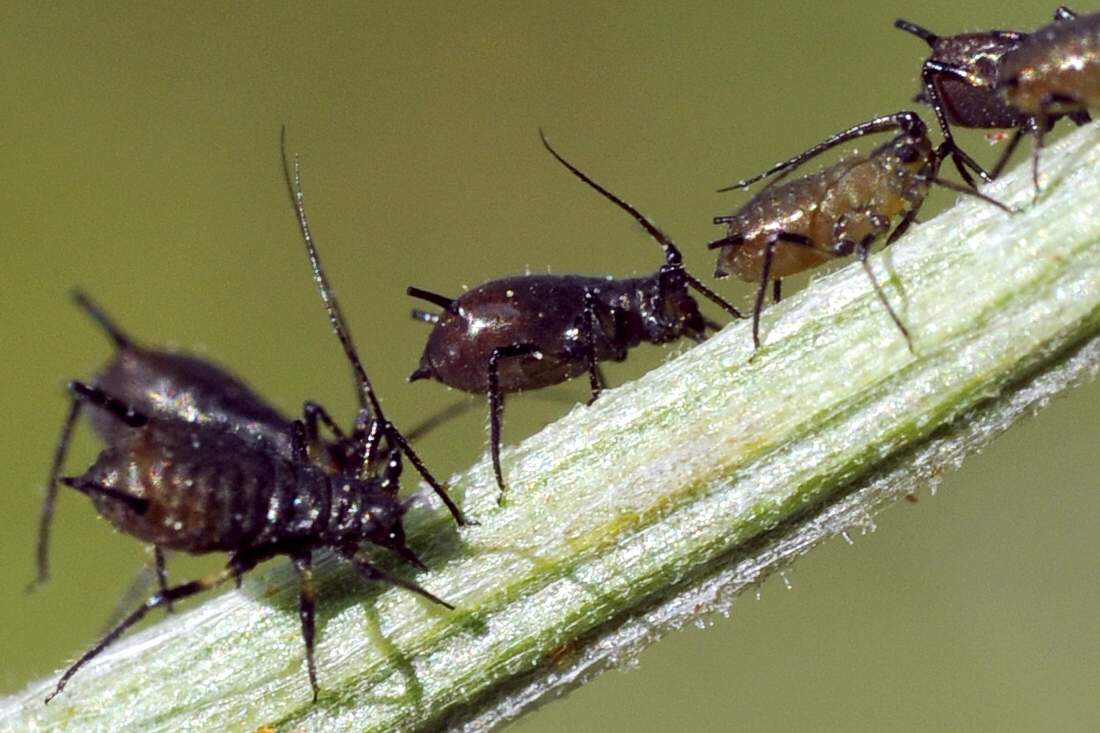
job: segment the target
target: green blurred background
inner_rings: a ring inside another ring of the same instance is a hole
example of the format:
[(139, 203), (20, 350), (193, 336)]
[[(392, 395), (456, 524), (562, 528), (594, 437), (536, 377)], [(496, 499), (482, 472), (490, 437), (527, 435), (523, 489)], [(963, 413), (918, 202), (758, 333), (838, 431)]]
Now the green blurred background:
[[(103, 338), (67, 300), (69, 287), (83, 285), (138, 338), (199, 351), (231, 367), (288, 413), (312, 397), (349, 419), (352, 403), (346, 370), (311, 283), (279, 176), (278, 126), (288, 124), (290, 147), (304, 156), (306, 197), (320, 245), (385, 404), (400, 426), (463, 397), (433, 383), (402, 384), (416, 363), (426, 330), (408, 319), (407, 283), (454, 294), (460, 286), (523, 270), (631, 274), (655, 269), (660, 255), (624, 216), (556, 167), (536, 142), (541, 125), (565, 154), (669, 229), (701, 275), (714, 265), (702, 245), (720, 232), (709, 221), (743, 199), (713, 190), (868, 116), (909, 107), (925, 45), (890, 27), (899, 15), (946, 33), (982, 27), (1032, 28), (1049, 18), (1052, 5), (1000, 2), (875, 2), (558, 5), (440, 3), (302, 6), (128, 5), (69, 7), (6, 4), (0, 11), (5, 189), (2, 308), (2, 569), (7, 599), (0, 607), (0, 691), (54, 671), (93, 640), (145, 553), (135, 541), (114, 534), (80, 497), (63, 493), (55, 533), (53, 582), (28, 596), (39, 496), (65, 406), (64, 379), (89, 376), (111, 353)], [(1090, 730), (1100, 719), (1100, 587), (1097, 569), (1100, 453), (1095, 450), (1100, 386), (1077, 390), (948, 477), (939, 495), (888, 511), (873, 535), (827, 544), (789, 572), (794, 591), (775, 578), (707, 630), (682, 631), (646, 652), (637, 671), (612, 673), (512, 725), (514, 731), (585, 730)], [(423, 440), (422, 451), (439, 474), (461, 469), (484, 448), (484, 407)], [(585, 395), (583, 383), (509, 403), (506, 440), (517, 441)], [(618, 384), (658, 364), (669, 352), (647, 347), (607, 373)], [(97, 450), (85, 428), (74, 446), (68, 471), (80, 472)], [(179, 578), (211, 562), (177, 558), (171, 570)], [(751, 287), (727, 282), (719, 290), (745, 303)], [(980, 134), (961, 137), (990, 161)]]

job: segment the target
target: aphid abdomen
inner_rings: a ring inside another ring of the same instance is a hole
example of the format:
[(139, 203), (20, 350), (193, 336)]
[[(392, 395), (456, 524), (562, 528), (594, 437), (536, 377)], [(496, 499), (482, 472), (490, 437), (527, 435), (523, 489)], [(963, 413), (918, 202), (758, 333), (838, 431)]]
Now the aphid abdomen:
[(166, 549), (197, 553), (238, 550), (243, 547), (314, 533), (327, 518), (329, 500), (327, 480), (319, 469), (293, 464), (268, 451), (259, 450), (234, 435), (206, 428), (199, 430), (169, 423), (152, 424), (134, 431), (131, 439), (103, 452), (82, 480), (120, 491), (148, 502), (143, 512), (107, 495), (92, 494), (98, 511), (119, 530)]
[(1067, 21), (1058, 21), (1044, 27), (1030, 36), (1013, 52), (1005, 56), (1000, 72), (1000, 81), (1009, 103), (1030, 115), (1045, 120), (1052, 116), (1084, 111), (1100, 102), (1100, 13)]

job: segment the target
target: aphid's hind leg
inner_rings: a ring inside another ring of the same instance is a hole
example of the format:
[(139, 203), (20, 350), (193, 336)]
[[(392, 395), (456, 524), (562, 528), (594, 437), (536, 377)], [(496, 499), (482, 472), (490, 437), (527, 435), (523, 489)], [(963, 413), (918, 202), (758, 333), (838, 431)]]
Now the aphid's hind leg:
[(769, 288), (770, 274), (776, 246), (782, 243), (786, 243), (818, 249), (811, 240), (802, 234), (779, 231), (771, 235), (765, 245), (764, 257), (761, 275), (754, 302), (752, 315), (753, 321), (753, 335), (754, 349), (760, 349), (759, 325), (765, 298)]
[(781, 300), (781, 279), (774, 279), (772, 282), (772, 300), (773, 304), (778, 304)]
[[(154, 559), (154, 566), (158, 587), (158, 591), (163, 592), (168, 588), (167, 580), (166, 561), (165, 551), (159, 546), (153, 545)], [(166, 613), (174, 613), (173, 605), (170, 600), (165, 603)]]
[(436, 596), (417, 584), (385, 572), (378, 568), (370, 562), (358, 556), (352, 551), (341, 551), (341, 555), (351, 563), (359, 574), (367, 580), (374, 582), (385, 582), (415, 593), (429, 600), (450, 610), (454, 610), (454, 606)]
[(487, 372), (487, 390), (490, 413), (490, 452), (498, 488), (498, 505), (503, 505), (505, 487), (500, 462), (501, 428), (504, 400), (499, 384), (499, 363), (502, 359), (532, 356), (542, 359), (542, 355), (534, 344), (522, 343), (494, 349), (489, 356)]
[(35, 579), (28, 584), (26, 591), (32, 591), (47, 581), (49, 576), (48, 559), (49, 538), (58, 490), (58, 480), (74, 427), (80, 413), (83, 403), (80, 399), (73, 397), (56, 446), (47, 482), (46, 491), (41, 510), (36, 555), (37, 573)]
[(292, 560), (299, 574), (300, 581), (299, 604), (299, 614), (302, 636), (306, 649), (307, 670), (313, 695), (313, 702), (317, 702), (319, 694), (314, 650), (315, 628), (315, 589), (312, 566), (311, 552), (307, 549), (292, 555)]
[(597, 319), (595, 308), (596, 296), (593, 291), (586, 289), (584, 293), (584, 304), (582, 318), (582, 341), (585, 346), (585, 355), (589, 378), (591, 396), (587, 404), (591, 405), (599, 397), (604, 385), (597, 361), (595, 338)]
[(236, 555), (228, 568), (203, 578), (172, 587), (155, 594), (120, 622), (99, 641), (87, 651), (62, 674), (53, 692), (48, 695), (44, 702), (48, 703), (61, 692), (75, 673), (100, 653), (128, 629), (139, 622), (152, 610), (169, 602), (179, 600), (213, 588), (245, 572), (255, 566), (264, 557), (255, 557), (240, 559)]

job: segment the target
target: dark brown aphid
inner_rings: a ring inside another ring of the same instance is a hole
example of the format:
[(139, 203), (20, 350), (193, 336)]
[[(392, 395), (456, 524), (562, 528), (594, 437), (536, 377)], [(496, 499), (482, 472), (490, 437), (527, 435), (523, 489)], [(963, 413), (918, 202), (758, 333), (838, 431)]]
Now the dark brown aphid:
[[(362, 554), (363, 544), (385, 547), (416, 567), (425, 567), (405, 542), (402, 520), (406, 507), (397, 497), (402, 451), (416, 464), (420, 463), (396, 428), (385, 419), (331, 291), (308, 226), (296, 169), (293, 180), (284, 155), (284, 172), (318, 287), (334, 328), (355, 373), (364, 405), (357, 422), (362, 428), (353, 454), (359, 457), (357, 465), (333, 466), (310, 457), (303, 420), (291, 422), (289, 456), (269, 442), (250, 439), (220, 424), (184, 421), (173, 415), (146, 414), (103, 389), (77, 382), (70, 384), (75, 400), (89, 404), (117, 423), (115, 438), (85, 474), (60, 481), (90, 497), (101, 515), (121, 531), (161, 548), (191, 553), (226, 552), (231, 554), (225, 570), (201, 579), (162, 589), (131, 613), (65, 671), (47, 702), (59, 693), (78, 670), (153, 609), (237, 579), (266, 559), (285, 554), (293, 560), (301, 577), (299, 612), (310, 680), (315, 700), (318, 692), (314, 659), (314, 591), (312, 577), (312, 551), (328, 547), (347, 560), (367, 579), (388, 581), (450, 608), (448, 604), (413, 583), (384, 573)], [(384, 462), (376, 460), (383, 439), (393, 445)]]
[(694, 289), (735, 317), (741, 317), (737, 310), (685, 270), (680, 252), (671, 239), (633, 207), (605, 189), (558, 154), (542, 134), (544, 147), (576, 176), (631, 215), (663, 248), (666, 262), (653, 276), (623, 279), (569, 275), (523, 275), (494, 280), (452, 298), (410, 286), (408, 294), (442, 307), (442, 314), (413, 311), (414, 318), (434, 325), (417, 369), (409, 376), (410, 381), (431, 378), (457, 389), (489, 396), (491, 456), (502, 502), (505, 486), (500, 465), (500, 436), (504, 395), (558, 384), (587, 372), (593, 401), (605, 384), (598, 365), (601, 361), (624, 361), (630, 349), (643, 342), (663, 344), (685, 337), (702, 342), (707, 330), (719, 327), (702, 316), (689, 288)]
[(1088, 110), (1100, 103), (1100, 13), (1078, 17), (1062, 7), (1060, 18), (1028, 36), (1013, 50), (1004, 56), (998, 69), (997, 83), (1009, 104), (1030, 116), (1032, 122), (1029, 129), (1036, 141), (1033, 157), (1033, 176), (1036, 192), (1039, 188), (1038, 171), (1039, 152), (1043, 145), (1045, 134), (1059, 116), (1069, 116), (1080, 124), (1089, 120)]
[[(933, 183), (979, 197), (1007, 211), (1000, 203), (936, 176), (946, 148), (933, 149), (925, 124), (914, 112), (904, 111), (863, 122), (828, 138), (804, 152), (756, 176), (722, 190), (742, 188), (773, 174), (779, 174), (735, 214), (716, 217), (714, 223), (728, 226), (728, 235), (707, 245), (719, 251), (715, 276), (721, 278), (734, 274), (743, 280), (759, 282), (753, 309), (753, 346), (760, 347), (759, 320), (770, 280), (776, 301), (779, 297), (780, 279), (821, 265), (836, 258), (856, 254), (882, 304), (912, 350), (911, 335), (889, 303), (867, 259), (871, 246), (885, 235), (887, 246), (902, 236), (917, 215)], [(816, 173), (784, 183), (778, 182), (806, 161), (851, 139), (897, 129), (896, 136), (864, 155), (852, 155)]]
[[(922, 90), (915, 99), (932, 107), (955, 165), (964, 180), (973, 187), (972, 171), (988, 182), (999, 175), (1025, 131), (1048, 130), (1062, 114), (1048, 115), (1044, 121), (1039, 121), (1035, 115), (1006, 99), (998, 83), (999, 71), (1005, 56), (1016, 50), (1029, 37), (1026, 32), (994, 30), (941, 37), (913, 23), (899, 19), (894, 26), (924, 40), (932, 50), (932, 55), (922, 64)], [(978, 129), (995, 129), (1014, 130), (1013, 136), (993, 168), (988, 174), (956, 144), (950, 126)], [(1054, 12), (1055, 22), (1069, 21), (1077, 16), (1067, 8), (1061, 7)], [(1090, 120), (1086, 111), (1073, 111), (1067, 115), (1079, 125)]]

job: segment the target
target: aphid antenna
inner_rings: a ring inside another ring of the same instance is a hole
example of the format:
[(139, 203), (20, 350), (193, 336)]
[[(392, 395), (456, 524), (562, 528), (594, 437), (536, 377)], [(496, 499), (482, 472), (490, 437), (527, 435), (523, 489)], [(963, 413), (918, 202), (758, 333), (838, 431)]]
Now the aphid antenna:
[(79, 289), (72, 289), (71, 297), (75, 304), (87, 313), (100, 328), (104, 331), (119, 350), (123, 350), (132, 347), (133, 342), (113, 321), (85, 292)]
[(568, 161), (554, 149), (541, 127), (538, 133), (544, 146), (556, 160), (568, 169), (578, 178), (605, 197), (637, 221), (652, 238), (660, 244), (665, 252), (666, 266), (677, 270), (681, 273), (688, 285), (735, 318), (744, 317), (737, 309), (685, 270), (682, 260), (682, 256), (678, 248), (668, 235), (637, 209), (605, 188)]
[(894, 23), (894, 27), (912, 34), (923, 40), (932, 48), (940, 37), (924, 28), (912, 22), (901, 19), (897, 19)]
[[(430, 472), (400, 432), (385, 418), (379, 401), (352, 340), (350, 330), (347, 325), (321, 262), (306, 215), (301, 187), (300, 160), (295, 156), (292, 176), (286, 148), (286, 126), (281, 129), (280, 146), (284, 177), (318, 288), (334, 331), (353, 370), (359, 390), (359, 402), (361, 410), (368, 408), (376, 421), (384, 426), (382, 433), (399, 448), (447, 507), (458, 524), (463, 526), (470, 523), (448, 494), (446, 490)], [(377, 443), (368, 442), (368, 449), (363, 461), (363, 471), (368, 470), (374, 458), (369, 447)]]
[(777, 164), (762, 173), (717, 190), (723, 192), (744, 188), (763, 179), (778, 173), (785, 175), (812, 159), (843, 143), (871, 134), (879, 133), (894, 129), (902, 130), (902, 134), (911, 134), (924, 127), (917, 114), (908, 110), (868, 120), (829, 137), (799, 154), (783, 162)]

